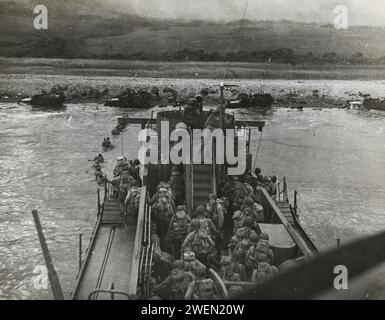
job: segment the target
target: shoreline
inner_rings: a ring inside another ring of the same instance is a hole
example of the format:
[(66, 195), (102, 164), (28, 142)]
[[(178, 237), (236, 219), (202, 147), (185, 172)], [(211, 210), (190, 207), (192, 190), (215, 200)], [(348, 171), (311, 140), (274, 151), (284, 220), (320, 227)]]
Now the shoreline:
[[(157, 101), (154, 105), (167, 105), (172, 97), (168, 89), (175, 90), (178, 100), (183, 100), (191, 98), (198, 94), (202, 94), (206, 103), (214, 105), (219, 102), (219, 86), (220, 80), (214, 79), (153, 78), (147, 77), (101, 76), (83, 75), (85, 76), (40, 74), (8, 74), (0, 73), (0, 102), (16, 102), (22, 99), (40, 93), (43, 89), (47, 92), (63, 92), (67, 103), (103, 103), (106, 99), (120, 95), (123, 91), (128, 89), (143, 90), (147, 92), (157, 91)], [(239, 93), (257, 94), (262, 92), (271, 94), (275, 100), (274, 107), (333, 108), (343, 108), (348, 100), (360, 100), (359, 93), (369, 94), (374, 98), (385, 98), (385, 80), (319, 80), (251, 79), (228, 79), (224, 82), (232, 86), (225, 89), (225, 100), (236, 100)]]

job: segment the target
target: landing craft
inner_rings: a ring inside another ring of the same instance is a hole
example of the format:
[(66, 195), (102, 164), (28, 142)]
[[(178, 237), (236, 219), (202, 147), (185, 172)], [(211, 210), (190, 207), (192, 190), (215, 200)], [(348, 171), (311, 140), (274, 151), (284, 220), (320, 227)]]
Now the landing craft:
[(65, 97), (61, 93), (60, 95), (54, 94), (40, 94), (27, 98), (17, 102), (31, 105), (33, 106), (42, 107), (59, 108), (64, 106)]
[(363, 101), (362, 106), (368, 110), (374, 110), (385, 111), (385, 99), (383, 100), (371, 98), (368, 98)]
[[(262, 186), (258, 191), (258, 201), (264, 208), (264, 222), (256, 224), (259, 231), (269, 235), (269, 241), (275, 256), (275, 267), (280, 267), (280, 274), (257, 284), (249, 281), (229, 281), (214, 266), (208, 269), (207, 275), (214, 283), (219, 299), (235, 298), (240, 299), (306, 299), (315, 297), (333, 287), (335, 265), (347, 266), (350, 277), (359, 276), (370, 268), (385, 261), (385, 234), (375, 235), (365, 240), (343, 246), (321, 255), (299, 219), (296, 195), (293, 204), (289, 201), (286, 178), (277, 184), (277, 195), (273, 198)], [(173, 165), (151, 164), (142, 164), (141, 177), (142, 183), (137, 217), (121, 211), (118, 200), (114, 197), (113, 186), (109, 181), (105, 181), (103, 198), (98, 191), (97, 220), (93, 230), (89, 246), (79, 260), (79, 271), (74, 289), (71, 294), (71, 299), (152, 299), (153, 276), (158, 266), (155, 257), (161, 250), (157, 233), (152, 226), (152, 207), (148, 201), (148, 197), (154, 195), (159, 182), (169, 180)], [(222, 182), (225, 165), (197, 163), (191, 161), (190, 164), (182, 164), (185, 191), (184, 200), (189, 216), (198, 204), (205, 203), (208, 194), (217, 193)], [(162, 121), (169, 121), (170, 129), (186, 119), (182, 110), (157, 112), (156, 118), (118, 118), (119, 126), (140, 125), (142, 129), (151, 128), (158, 132)], [(242, 134), (237, 134), (238, 139), (246, 139), (246, 147), (247, 169), (252, 171), (250, 148), (251, 140), (251, 128), (257, 128), (262, 131), (265, 123), (260, 121), (236, 120), (231, 114), (226, 116), (235, 132), (241, 129)], [(57, 297), (61, 297), (56, 274), (52, 272), (52, 287)], [(224, 128), (224, 111), (223, 96), (221, 98), (219, 128)], [(224, 226), (224, 241), (228, 242), (232, 231), (232, 226)], [(235, 286), (243, 288), (235, 295), (230, 295), (229, 290)], [(52, 263), (47, 263), (47, 269), (54, 271)], [(202, 112), (202, 117), (208, 117), (209, 113)], [(47, 247), (42, 243), (43, 250), (46, 254)], [(230, 216), (234, 214), (229, 206)], [(44, 240), (40, 233), (40, 239)]]

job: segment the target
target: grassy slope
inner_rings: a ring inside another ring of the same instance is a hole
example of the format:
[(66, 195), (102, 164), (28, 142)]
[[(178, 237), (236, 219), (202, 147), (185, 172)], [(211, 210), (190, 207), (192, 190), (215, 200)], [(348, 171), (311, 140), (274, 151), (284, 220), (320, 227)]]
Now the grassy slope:
[(84, 1), (66, 0), (65, 5), (59, 0), (46, 1), (49, 11), (49, 31), (35, 31), (32, 26), (32, 7), (45, 2), (38, 0), (21, 0), (17, 2), (0, 0), (0, 56), (27, 57), (69, 57), (78, 55), (88, 58), (100, 58), (117, 54), (127, 55), (139, 52), (150, 53), (175, 52), (185, 48), (194, 49), (203, 49), (208, 52), (218, 52), (257, 51), (284, 48), (291, 48), (295, 53), (304, 54), (310, 51), (317, 55), (327, 52), (335, 52), (342, 55), (349, 56), (359, 51), (368, 57), (378, 57), (385, 56), (385, 28), (353, 27), (349, 30), (337, 30), (314, 24), (306, 24), (283, 21), (279, 22), (264, 21), (247, 22), (241, 30), (238, 23), (216, 23), (186, 22), (151, 20), (135, 16), (124, 15), (110, 10), (107, 2), (99, 0), (88, 0)]
[(211, 79), (327, 79), (352, 80), (356, 79), (365, 80), (378, 80), (385, 79), (385, 66), (363, 66), (329, 65), (317, 66), (301, 65), (293, 66), (285, 64), (275, 64), (224, 62), (160, 62), (138, 61), (104, 60), (85, 60), (77, 59), (73, 60), (59, 59), (34, 59), (0, 58), (0, 68), (2, 74), (38, 74), (92, 76), (115, 76), (138, 77), (171, 78)]

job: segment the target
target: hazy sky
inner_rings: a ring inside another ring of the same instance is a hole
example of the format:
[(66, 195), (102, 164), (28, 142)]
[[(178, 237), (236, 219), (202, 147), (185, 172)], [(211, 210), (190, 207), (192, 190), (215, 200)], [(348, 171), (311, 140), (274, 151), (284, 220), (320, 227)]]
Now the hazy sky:
[(305, 22), (310, 22), (333, 23), (334, 18), (333, 9), (336, 5), (344, 5), (348, 8), (350, 24), (358, 25), (376, 25), (385, 26), (385, 0), (107, 0), (116, 3), (123, 9), (136, 14), (152, 17), (171, 18), (203, 19), (226, 20), (237, 20), (241, 19), (247, 2), (248, 2), (245, 18), (253, 20), (284, 19), (295, 20)]

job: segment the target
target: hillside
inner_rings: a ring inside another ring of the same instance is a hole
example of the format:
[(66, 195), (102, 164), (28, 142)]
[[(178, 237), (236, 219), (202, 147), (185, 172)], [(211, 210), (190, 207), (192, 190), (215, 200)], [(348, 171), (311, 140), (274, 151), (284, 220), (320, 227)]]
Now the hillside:
[(266, 62), (270, 59), (278, 63), (306, 62), (311, 63), (344, 63), (348, 64), (383, 63), (385, 59), (376, 60), (385, 56), (385, 28), (369, 27), (353, 27), (348, 30), (336, 30), (328, 25), (298, 23), (290, 21), (245, 21), (241, 28), (239, 21), (227, 23), (195, 21), (159, 20), (130, 15), (114, 9), (108, 5), (108, 1), (94, 0), (81, 1), (69, 0), (65, 1), (65, 7), (60, 0), (50, 0), (47, 6), (49, 10), (49, 30), (40, 31), (33, 29), (32, 22), (34, 5), (44, 2), (39, 0), (22, 0), (17, 2), (4, 0), (0, 0), (0, 56), (5, 57), (93, 58), (98, 59), (131, 59), (181, 61), (188, 60), (217, 61), (237, 61)]

